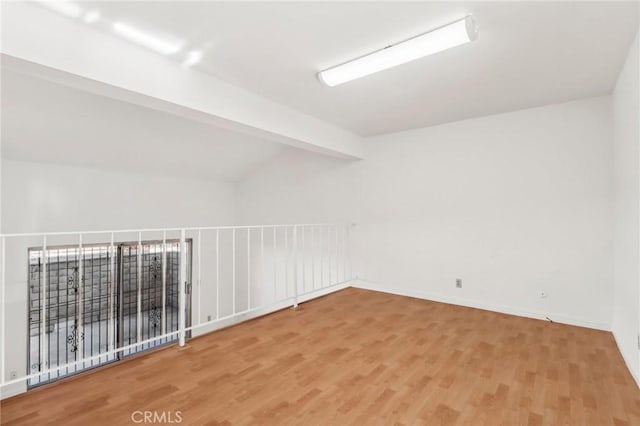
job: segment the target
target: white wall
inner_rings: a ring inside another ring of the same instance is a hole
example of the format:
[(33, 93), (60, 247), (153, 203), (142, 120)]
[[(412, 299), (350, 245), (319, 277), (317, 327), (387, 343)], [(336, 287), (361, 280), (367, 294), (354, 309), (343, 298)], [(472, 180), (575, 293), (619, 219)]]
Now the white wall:
[(636, 380), (640, 385), (640, 359), (638, 355), (637, 339), (640, 334), (640, 148), (640, 47), (637, 35), (619, 77), (613, 94), (614, 128), (614, 215), (615, 222), (614, 243), (614, 304), (612, 330), (622, 354)]
[(14, 161), (4, 159), (2, 170), (3, 221), (2, 228), (5, 233), (143, 228), (185, 226), (204, 226), (234, 224), (234, 184), (230, 183), (178, 178), (167, 176), (92, 169), (41, 163)]
[(238, 223), (310, 223), (345, 222), (353, 218), (359, 208), (357, 173), (362, 162), (343, 161), (295, 149), (286, 149), (274, 160), (268, 163), (237, 183), (236, 214)]
[[(302, 152), (286, 151), (278, 159), (238, 184), (236, 214), (241, 222), (356, 221), (356, 249), (363, 255), (359, 262), (360, 277), (376, 288), (479, 307), (609, 329), (612, 315), (612, 233), (611, 182), (612, 168), (610, 96), (537, 108), (371, 138), (366, 143), (365, 161), (343, 162)], [(463, 289), (455, 289), (455, 278), (463, 278)], [(540, 299), (539, 291), (548, 292), (548, 298)]]

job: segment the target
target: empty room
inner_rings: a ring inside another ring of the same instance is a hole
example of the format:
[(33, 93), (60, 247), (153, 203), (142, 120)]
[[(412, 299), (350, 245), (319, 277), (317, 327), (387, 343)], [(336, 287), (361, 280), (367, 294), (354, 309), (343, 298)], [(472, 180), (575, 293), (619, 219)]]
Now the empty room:
[(347, 2), (79, 1), (1, 1), (0, 6), (0, 424), (5, 425), (425, 425), (538, 425), (639, 426), (640, 415), (640, 1), (537, 2)]

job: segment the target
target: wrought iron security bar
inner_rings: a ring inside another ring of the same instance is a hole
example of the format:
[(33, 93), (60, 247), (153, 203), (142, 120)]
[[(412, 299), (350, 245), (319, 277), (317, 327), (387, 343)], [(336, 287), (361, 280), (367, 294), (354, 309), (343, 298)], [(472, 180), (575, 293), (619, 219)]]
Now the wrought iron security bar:
[[(176, 331), (178, 327), (178, 265), (180, 253), (179, 240), (164, 242), (158, 241), (142, 241), (140, 245), (136, 243), (119, 243), (113, 252), (107, 244), (97, 244), (85, 245), (80, 249), (74, 246), (54, 246), (47, 249), (47, 280), (46, 299), (47, 313), (46, 336), (42, 334), (41, 313), (41, 303), (44, 255), (41, 247), (29, 249), (29, 329), (28, 348), (30, 372), (34, 373), (42, 370), (43, 365), (57, 365), (88, 358), (108, 350), (110, 344), (117, 346), (160, 336), (163, 330)], [(110, 362), (139, 351), (170, 342), (176, 339), (163, 339), (141, 347), (117, 353), (100, 360), (95, 360), (29, 380), (29, 386), (39, 385), (80, 371)], [(41, 346), (45, 337), (49, 343), (44, 364), (42, 359)], [(190, 256), (191, 240), (187, 240), (187, 255)], [(115, 268), (111, 268), (112, 257), (115, 257)], [(186, 273), (190, 277), (190, 267)]]
[[(1, 387), (22, 383), (35, 384), (118, 359), (123, 356), (176, 340), (182, 347), (191, 334), (200, 334), (250, 317), (268, 313), (346, 286), (354, 277), (351, 261), (351, 226), (344, 224), (293, 224), (71, 232), (0, 234), (0, 296), (2, 340)], [(30, 351), (15, 342), (29, 341)], [(24, 324), (15, 319), (29, 317)]]

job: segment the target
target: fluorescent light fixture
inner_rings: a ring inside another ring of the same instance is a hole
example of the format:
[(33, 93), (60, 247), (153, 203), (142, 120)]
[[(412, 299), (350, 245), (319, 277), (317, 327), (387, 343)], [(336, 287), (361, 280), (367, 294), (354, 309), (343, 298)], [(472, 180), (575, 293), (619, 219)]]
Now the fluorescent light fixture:
[(90, 11), (85, 14), (83, 20), (87, 23), (92, 23), (96, 21), (100, 18), (100, 14), (99, 12), (94, 10), (95, 11)]
[(331, 87), (362, 77), (396, 66), (472, 41), (478, 37), (478, 28), (474, 17), (469, 15), (463, 18), (447, 25), (396, 44), (389, 46), (370, 54), (320, 72), (317, 75), (322, 82)]
[(148, 34), (122, 22), (115, 22), (113, 25), (113, 29), (115, 33), (133, 42), (162, 54), (169, 55), (176, 53), (181, 49), (181, 43), (173, 40), (164, 39)]
[(202, 58), (203, 54), (202, 51), (198, 50), (193, 50), (188, 53), (186, 59), (182, 64), (183, 67), (190, 67), (200, 62)]
[(74, 3), (66, 1), (38, 1), (39, 4), (50, 9), (51, 10), (68, 17), (73, 18), (77, 18), (81, 16), (82, 12), (81, 7)]

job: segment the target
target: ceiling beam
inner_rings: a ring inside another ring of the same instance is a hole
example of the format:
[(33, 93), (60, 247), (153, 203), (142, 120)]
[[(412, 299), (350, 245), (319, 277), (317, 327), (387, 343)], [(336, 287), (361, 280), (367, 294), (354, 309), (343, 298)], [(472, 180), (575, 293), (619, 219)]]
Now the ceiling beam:
[(79, 89), (173, 114), (288, 145), (336, 157), (348, 159), (362, 159), (364, 149), (362, 137), (330, 124), (193, 69), (187, 69), (163, 56), (152, 52), (85, 24), (59, 15), (32, 3), (12, 2), (2, 4), (2, 66)]

